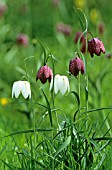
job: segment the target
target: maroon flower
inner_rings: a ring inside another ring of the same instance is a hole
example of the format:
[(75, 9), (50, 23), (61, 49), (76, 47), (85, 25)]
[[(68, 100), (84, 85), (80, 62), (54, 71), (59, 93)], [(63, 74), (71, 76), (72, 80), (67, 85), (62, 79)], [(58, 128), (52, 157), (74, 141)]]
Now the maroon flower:
[(1, 3), (0, 6), (0, 17), (4, 15), (4, 14), (7, 10), (7, 8), (6, 4), (2, 3), (4, 4)]
[[(77, 43), (80, 36), (82, 37), (80, 38), (80, 42), (82, 44), (81, 49), (80, 49), (82, 53), (85, 53), (86, 52), (86, 39), (85, 39), (84, 35), (82, 35), (83, 33), (82, 32), (77, 32), (74, 39), (74, 42)], [(82, 35), (82, 36), (81, 35)]]
[(52, 70), (46, 65), (44, 66), (42, 66), (37, 73), (36, 80), (36, 82), (39, 78), (43, 85), (44, 84), (45, 84), (47, 80), (48, 80), (50, 83), (53, 76)]
[(64, 34), (66, 36), (70, 36), (70, 35), (72, 31), (72, 30), (70, 25), (63, 24), (65, 23), (58, 23), (56, 27), (57, 31), (58, 32)]
[(97, 54), (95, 55), (100, 56), (101, 52), (105, 53), (105, 49), (103, 44), (101, 40), (98, 38), (94, 38), (88, 41), (88, 50), (90, 53), (92, 58), (94, 55), (95, 54)]
[(26, 46), (24, 47), (28, 46), (29, 41), (28, 40), (28, 36), (26, 34), (20, 33), (19, 35), (18, 33), (17, 40), (17, 44), (19, 45)]
[(77, 57), (73, 58), (75, 59), (70, 60), (69, 67), (69, 72), (76, 77), (79, 73), (80, 70), (82, 75), (83, 74), (84, 74), (85, 69), (84, 68), (84, 64), (81, 58)]

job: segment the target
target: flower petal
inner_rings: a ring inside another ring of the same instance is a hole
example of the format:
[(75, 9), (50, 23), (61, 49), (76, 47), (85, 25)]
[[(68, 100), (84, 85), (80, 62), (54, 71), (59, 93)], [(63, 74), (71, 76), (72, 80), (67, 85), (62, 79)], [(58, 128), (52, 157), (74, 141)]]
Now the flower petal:
[(61, 77), (58, 73), (55, 77), (54, 82), (54, 91), (56, 95), (60, 89), (61, 79)]
[(19, 97), (21, 89), (20, 86), (20, 81), (16, 81), (18, 82), (14, 82), (12, 90), (12, 99), (13, 97), (14, 95), (17, 99)]
[(28, 95), (30, 99), (31, 97), (31, 92), (30, 87), (30, 83), (26, 81), (16, 81), (18, 82), (14, 82), (12, 90), (12, 99), (15, 95), (16, 98), (18, 98), (21, 92), (22, 94), (25, 99), (28, 98)]
[(66, 92), (68, 88), (69, 91), (69, 85), (68, 78), (65, 76), (61, 76), (62, 80), (61, 84), (60, 85), (60, 91), (63, 96)]

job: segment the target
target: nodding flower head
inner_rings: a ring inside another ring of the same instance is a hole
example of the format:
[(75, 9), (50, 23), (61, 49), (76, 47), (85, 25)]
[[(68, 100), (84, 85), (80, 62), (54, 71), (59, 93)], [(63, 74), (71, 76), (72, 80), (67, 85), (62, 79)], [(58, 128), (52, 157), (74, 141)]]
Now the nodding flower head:
[[(65, 75), (62, 76), (58, 74), (56, 74), (54, 80), (54, 90), (55, 94), (57, 94), (59, 90), (63, 96), (66, 92), (67, 90), (69, 93), (70, 89), (68, 77), (64, 76)], [(50, 91), (52, 89), (53, 85), (53, 78), (50, 84)]]
[(81, 74), (84, 74), (85, 68), (84, 69), (84, 64), (82, 59), (78, 57), (73, 58), (75, 59), (70, 60), (69, 66), (69, 70), (70, 74), (74, 75), (76, 78), (79, 73), (80, 70)]
[[(85, 53), (86, 52), (86, 40), (85, 37), (84, 37), (83, 32), (80, 31), (80, 32), (77, 32), (74, 39), (74, 42), (77, 43), (80, 36), (82, 37), (80, 38), (80, 42), (82, 44), (81, 49), (80, 49), (82, 53)], [(82, 35), (82, 36), (81, 35)]]
[(28, 41), (28, 36), (26, 34), (20, 33), (19, 35), (18, 33), (17, 40), (17, 44), (25, 47), (28, 46), (29, 40)]
[(38, 70), (36, 78), (36, 82), (39, 78), (43, 85), (44, 84), (45, 84), (47, 80), (50, 82), (51, 82), (51, 80), (53, 77), (53, 73), (51, 68), (50, 68), (49, 68), (47, 65), (43, 66)]
[(105, 53), (105, 48), (102, 42), (99, 38), (94, 38), (88, 41), (88, 50), (90, 53), (91, 57), (95, 56), (93, 55), (96, 54), (98, 56), (100, 56), (101, 52), (104, 53)]
[(13, 97), (18, 98), (21, 93), (26, 100), (28, 97), (31, 98), (31, 94), (30, 83), (27, 81), (17, 81), (13, 83), (12, 92), (12, 99)]

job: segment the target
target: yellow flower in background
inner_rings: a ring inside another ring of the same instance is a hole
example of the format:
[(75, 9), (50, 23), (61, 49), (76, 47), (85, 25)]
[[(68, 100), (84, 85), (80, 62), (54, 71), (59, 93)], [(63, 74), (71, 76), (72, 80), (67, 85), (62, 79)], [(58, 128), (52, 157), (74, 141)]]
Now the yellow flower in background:
[(86, 2), (86, 0), (74, 0), (74, 3), (77, 8), (79, 8), (84, 9)]
[(96, 24), (100, 17), (99, 12), (96, 8), (92, 8), (94, 9), (91, 9), (90, 14), (90, 19), (93, 24)]
[(8, 99), (6, 98), (1, 98), (0, 100), (0, 104), (3, 106), (7, 105), (8, 103)]

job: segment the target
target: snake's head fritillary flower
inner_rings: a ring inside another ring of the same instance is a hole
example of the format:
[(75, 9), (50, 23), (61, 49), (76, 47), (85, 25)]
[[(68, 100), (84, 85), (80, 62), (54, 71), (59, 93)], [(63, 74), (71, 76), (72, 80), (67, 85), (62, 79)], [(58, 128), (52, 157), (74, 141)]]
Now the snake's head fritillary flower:
[(91, 57), (95, 56), (93, 55), (96, 54), (98, 56), (100, 56), (101, 52), (104, 53), (105, 53), (105, 48), (102, 41), (98, 38), (94, 38), (88, 41), (88, 50), (90, 53)]
[(29, 42), (28, 37), (26, 34), (20, 33), (19, 35), (18, 33), (17, 40), (17, 44), (22, 46), (27, 47)]
[(43, 66), (38, 70), (36, 78), (36, 82), (39, 78), (43, 85), (44, 84), (45, 84), (47, 80), (50, 82), (51, 82), (51, 80), (53, 77), (53, 73), (51, 68), (50, 68), (49, 68), (47, 65)]
[[(66, 92), (68, 89), (68, 93), (70, 90), (68, 77), (64, 76), (65, 75), (62, 76), (58, 74), (56, 74), (54, 80), (54, 90), (55, 94), (57, 94), (59, 90), (63, 96)], [(52, 89), (53, 83), (53, 78), (50, 85), (50, 91)]]
[(14, 82), (12, 89), (12, 99), (13, 97), (18, 98), (21, 93), (26, 100), (28, 97), (31, 98), (31, 94), (30, 83), (27, 81), (18, 81)]
[(61, 33), (66, 36), (70, 36), (70, 35), (72, 31), (71, 26), (69, 25), (67, 25), (63, 23), (58, 23), (56, 26), (57, 32)]
[[(80, 38), (80, 43), (82, 44), (81, 49), (80, 49), (82, 53), (85, 53), (86, 51), (86, 40), (83, 34), (84, 33), (80, 31), (76, 33), (74, 40), (75, 43), (77, 43), (79, 38)], [(80, 37), (81, 35), (81, 39)]]
[(82, 59), (78, 57), (73, 58), (75, 59), (70, 60), (69, 66), (69, 70), (70, 74), (74, 75), (76, 78), (79, 73), (80, 70), (81, 74), (84, 74), (85, 68), (84, 69), (84, 64)]

